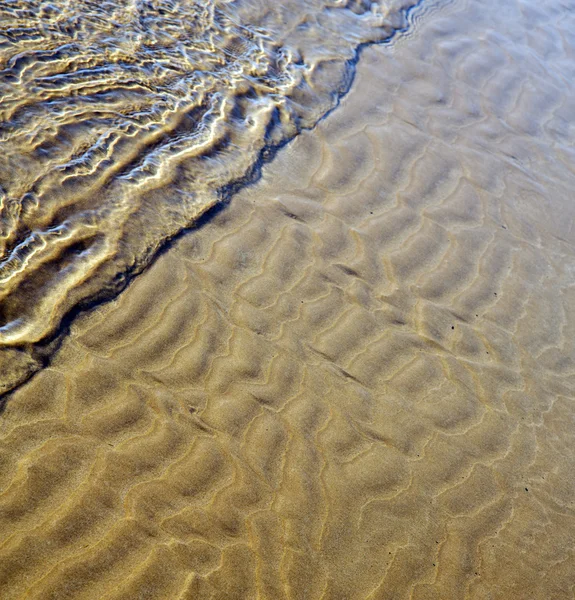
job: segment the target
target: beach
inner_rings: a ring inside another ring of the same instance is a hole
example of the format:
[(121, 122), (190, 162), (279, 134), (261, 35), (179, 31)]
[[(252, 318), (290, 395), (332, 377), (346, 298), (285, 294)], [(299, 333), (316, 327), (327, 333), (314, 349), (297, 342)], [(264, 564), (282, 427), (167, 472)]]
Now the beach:
[[(292, 133), (224, 203), (207, 202), (184, 230), (170, 237), (123, 287), (74, 312), (67, 312), (84, 292), (66, 294), (61, 315), (55, 310), (48, 343), (38, 334), (7, 348), (27, 364), (11, 379), (0, 420), (0, 598), (7, 600), (202, 600), (206, 599), (327, 600), (567, 600), (575, 594), (575, 152), (575, 7), (570, 2), (522, 0), (456, 0), (452, 2), (421, 2), (392, 37), (361, 47), (349, 89), (314, 124)], [(81, 284), (91, 294), (106, 278), (97, 275)], [(34, 312), (34, 332), (49, 321)]]

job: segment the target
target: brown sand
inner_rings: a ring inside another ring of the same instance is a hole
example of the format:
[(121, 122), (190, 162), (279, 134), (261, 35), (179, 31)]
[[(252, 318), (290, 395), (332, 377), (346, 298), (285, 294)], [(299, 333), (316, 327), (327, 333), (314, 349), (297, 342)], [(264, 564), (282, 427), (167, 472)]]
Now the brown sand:
[(417, 0), (197, 0), (55, 0), (0, 0), (0, 305), (0, 394), (7, 394), (43, 367), (59, 342), (71, 312), (117, 295), (131, 278), (148, 266), (164, 243), (195, 222), (257, 172), (258, 161), (306, 129), (312, 128), (350, 87), (353, 60), (360, 45), (392, 39), (396, 31), (405, 29), (410, 8)]
[(207, 225), (181, 239), (115, 301), (78, 319), (54, 362), (13, 395), (1, 419), (0, 598), (5, 599), (373, 599), (568, 599), (575, 595), (575, 232), (573, 124), (575, 118), (573, 13), (559, 2), (455, 3), (420, 19), (416, 28), (392, 46), (372, 47), (363, 53), (353, 91), (326, 120), (283, 150), (255, 186), (243, 191)]

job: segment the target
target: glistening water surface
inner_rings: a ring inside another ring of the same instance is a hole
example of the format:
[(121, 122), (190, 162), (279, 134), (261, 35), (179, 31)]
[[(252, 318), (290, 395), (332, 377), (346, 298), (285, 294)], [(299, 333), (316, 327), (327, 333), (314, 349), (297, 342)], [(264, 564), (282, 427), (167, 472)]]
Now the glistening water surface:
[(114, 294), (128, 278), (147, 264), (164, 241), (195, 222), (202, 213), (224, 199), (270, 152), (305, 128), (313, 127), (348, 87), (358, 46), (391, 38), (396, 29), (405, 27), (409, 0), (388, 3), (357, 0), (292, 0), (277, 2), (254, 0), (133, 0), (120, 2), (35, 0), (23, 2), (0, 2), (0, 211), (0, 283), (0, 371), (3, 377), (0, 391), (8, 391), (40, 366), (53, 349), (34, 345), (56, 335), (63, 318), (75, 306)]

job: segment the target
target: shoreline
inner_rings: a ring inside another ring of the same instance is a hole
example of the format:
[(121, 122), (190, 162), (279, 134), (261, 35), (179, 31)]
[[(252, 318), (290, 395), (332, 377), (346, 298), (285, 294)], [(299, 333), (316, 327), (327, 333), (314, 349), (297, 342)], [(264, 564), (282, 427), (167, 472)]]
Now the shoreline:
[(0, 441), (5, 467), (0, 474), (0, 528), (8, 533), (0, 552), (0, 594), (5, 599), (57, 600), (210, 599), (397, 600), (571, 598), (575, 584), (574, 526), (575, 326), (575, 209), (570, 201), (575, 179), (570, 163), (573, 55), (568, 34), (574, 19), (551, 2), (512, 1), (503, 20), (494, 1), (455, 3), (424, 20), (398, 46), (372, 46), (363, 52), (352, 88), (332, 114), (285, 146), (262, 170), (261, 177), (193, 233), (181, 237), (115, 299), (75, 319), (53, 362), (12, 394), (0, 421)]

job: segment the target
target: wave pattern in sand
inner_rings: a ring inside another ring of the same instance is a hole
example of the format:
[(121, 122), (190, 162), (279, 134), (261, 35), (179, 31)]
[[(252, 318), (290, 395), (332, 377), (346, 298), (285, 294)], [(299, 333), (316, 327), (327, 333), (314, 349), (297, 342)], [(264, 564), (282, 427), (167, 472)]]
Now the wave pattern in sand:
[(575, 588), (575, 449), (575, 292), (573, 130), (575, 112), (573, 15), (554, 2), (454, 3), (390, 47), (369, 49), (362, 59), (355, 89), (329, 118), (282, 150), (257, 185), (245, 190), (207, 225), (183, 238), (116, 300), (77, 321), (53, 364), (12, 395), (2, 419), (0, 590), (9, 599), (364, 599), (572, 599)]
[(0, 162), (0, 370), (3, 376), (0, 391), (6, 391), (36, 369), (53, 349), (33, 345), (57, 334), (63, 318), (70, 310), (112, 295), (149, 262), (164, 241), (193, 223), (202, 213), (226, 197), (229, 187), (246, 177), (271, 150), (317, 122), (348, 87), (357, 46), (389, 38), (406, 21), (403, 2), (377, 3), (331, 0), (264, 2), (253, 0), (157, 0), (114, 2), (36, 0), (23, 2), (0, 2), (0, 141), (3, 150)]

